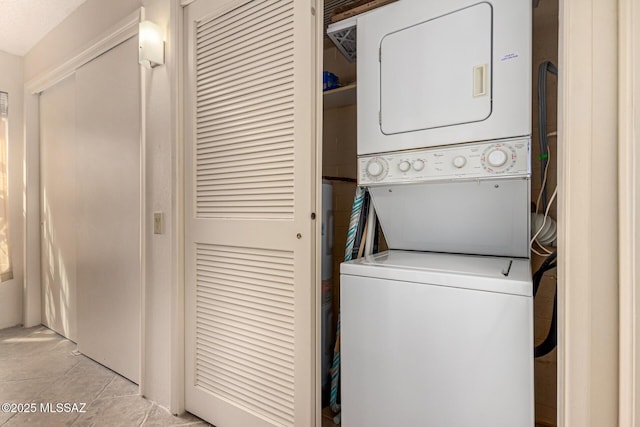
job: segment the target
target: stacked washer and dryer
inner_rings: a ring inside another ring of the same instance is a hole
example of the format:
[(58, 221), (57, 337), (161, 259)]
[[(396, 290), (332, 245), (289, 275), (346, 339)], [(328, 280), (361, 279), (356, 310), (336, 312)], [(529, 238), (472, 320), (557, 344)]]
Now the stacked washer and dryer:
[(357, 18), (358, 90), (358, 185), (367, 187), (390, 250), (341, 264), (342, 423), (346, 427), (430, 426), (439, 427), (531, 427), (534, 423), (533, 362), (533, 294), (529, 259), (531, 91), (531, 0), (400, 0)]

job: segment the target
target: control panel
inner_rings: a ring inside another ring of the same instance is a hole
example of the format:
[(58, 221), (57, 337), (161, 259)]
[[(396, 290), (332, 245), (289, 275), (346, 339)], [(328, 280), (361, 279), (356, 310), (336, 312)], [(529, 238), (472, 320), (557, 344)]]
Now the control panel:
[(375, 155), (359, 156), (358, 161), (358, 185), (365, 186), (398, 183), (411, 183), (438, 180), (469, 179), (480, 179), (496, 177), (528, 177), (530, 173), (530, 138), (522, 138), (497, 141), (474, 143), (386, 153)]

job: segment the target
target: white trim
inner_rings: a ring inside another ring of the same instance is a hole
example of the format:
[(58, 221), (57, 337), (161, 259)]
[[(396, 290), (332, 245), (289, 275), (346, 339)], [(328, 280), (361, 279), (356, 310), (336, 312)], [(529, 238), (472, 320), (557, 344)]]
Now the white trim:
[(24, 94), (24, 157), (23, 161), (24, 169), (23, 175), (24, 195), (24, 223), (23, 246), (24, 273), (23, 294), (23, 326), (32, 327), (40, 324), (42, 320), (41, 287), (41, 251), (40, 198), (40, 160), (39, 137), (39, 95), (33, 95), (25, 89)]
[(171, 83), (172, 126), (175, 143), (173, 147), (173, 154), (174, 162), (172, 176), (174, 198), (172, 202), (173, 212), (173, 220), (172, 229), (174, 233), (172, 243), (172, 273), (173, 281), (172, 290), (173, 300), (172, 314), (171, 349), (172, 353), (171, 374), (171, 390), (170, 411), (174, 414), (182, 414), (185, 410), (185, 318), (184, 241), (184, 126), (183, 122), (184, 114), (184, 93), (183, 68), (185, 63), (183, 45), (183, 33), (184, 7), (180, 0), (172, 0), (171, 4), (170, 39), (168, 49), (168, 64)]
[(619, 408), (619, 426), (640, 426), (640, 405), (638, 401), (640, 390), (640, 376), (638, 363), (639, 349), (638, 336), (640, 329), (638, 290), (640, 275), (638, 260), (640, 248), (640, 239), (637, 233), (640, 229), (639, 184), (640, 153), (637, 148), (638, 140), (638, 109), (640, 102), (639, 88), (640, 82), (640, 43), (638, 39), (640, 32), (640, 8), (635, 0), (619, 0), (619, 159), (619, 199), (620, 307)]
[[(146, 396), (146, 283), (146, 270), (147, 254), (146, 245), (147, 215), (146, 206), (147, 202), (146, 193), (146, 182), (147, 138), (146, 134), (147, 122), (147, 106), (146, 102), (147, 98), (147, 70), (141, 66), (139, 67), (140, 87), (140, 265), (140, 340), (139, 347), (140, 351), (139, 370), (139, 392), (141, 396)], [(142, 6), (138, 12), (138, 21), (145, 19), (145, 10)]]
[(196, 0), (180, 0), (180, 6), (184, 7), (183, 8), (194, 2)]
[(558, 427), (593, 427), (618, 425), (619, 296), (618, 289), (618, 208), (617, 204), (618, 132), (617, 0), (564, 0), (560, 2), (559, 31), (559, 135), (558, 276)]
[(315, 159), (315, 210), (316, 214), (315, 231), (315, 263), (313, 267), (315, 271), (314, 279), (315, 287), (315, 314), (314, 318), (315, 326), (315, 368), (314, 385), (315, 403), (313, 407), (314, 415), (314, 425), (318, 427), (322, 426), (322, 400), (321, 355), (322, 323), (321, 319), (322, 305), (321, 263), (322, 259), (322, 227), (324, 210), (322, 202), (323, 126), (323, 107), (322, 80), (324, 49), (324, 42), (323, 38), (324, 28), (323, 24), (324, 14), (319, 11), (324, 11), (324, 0), (317, 0), (313, 6), (315, 10), (315, 27), (314, 38), (316, 52), (314, 66), (311, 71), (314, 73), (313, 80), (317, 84), (313, 89), (313, 97), (315, 101)]
[(81, 51), (58, 66), (39, 75), (27, 82), (25, 86), (27, 91), (32, 94), (39, 93), (52, 86), (70, 75), (83, 65), (137, 34), (142, 10), (138, 9), (124, 18), (104, 33), (89, 43)]

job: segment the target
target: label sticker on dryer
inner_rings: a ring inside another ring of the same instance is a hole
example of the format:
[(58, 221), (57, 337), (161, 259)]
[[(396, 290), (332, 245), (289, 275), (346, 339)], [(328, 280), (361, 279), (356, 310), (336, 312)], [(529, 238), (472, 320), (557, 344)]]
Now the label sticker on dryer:
[(518, 58), (519, 57), (518, 53), (512, 52), (514, 53), (509, 53), (502, 56), (500, 60), (501, 62), (506, 61)]

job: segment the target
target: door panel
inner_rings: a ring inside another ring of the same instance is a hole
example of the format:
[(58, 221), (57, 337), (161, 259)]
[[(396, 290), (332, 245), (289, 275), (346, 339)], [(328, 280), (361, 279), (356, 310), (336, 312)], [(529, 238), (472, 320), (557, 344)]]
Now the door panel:
[(186, 48), (185, 233), (186, 326), (186, 409), (221, 427), (312, 425), (314, 405), (314, 270), (315, 227), (311, 219), (315, 199), (314, 138), (314, 92), (316, 87), (312, 52), (315, 21), (308, 4), (291, 0), (263, 0), (212, 2), (198, 0), (185, 9)]
[(488, 3), (482, 3), (388, 34), (382, 38), (380, 48), (381, 130), (387, 135), (484, 120), (491, 114), (492, 17), (492, 9)]
[(77, 237), (78, 262), (77, 266), (78, 294), (78, 348), (84, 354), (137, 383), (139, 379), (140, 349), (140, 303), (141, 281), (140, 232), (140, 85), (137, 55), (137, 37), (128, 40), (80, 68), (76, 73), (77, 97)]
[(77, 259), (76, 240), (77, 211), (76, 204), (76, 106), (75, 102), (76, 92), (75, 76), (71, 76), (41, 93), (40, 100), (41, 217), (41, 261), (42, 283), (42, 321), (45, 326), (73, 341), (77, 342), (77, 289), (76, 266)]

